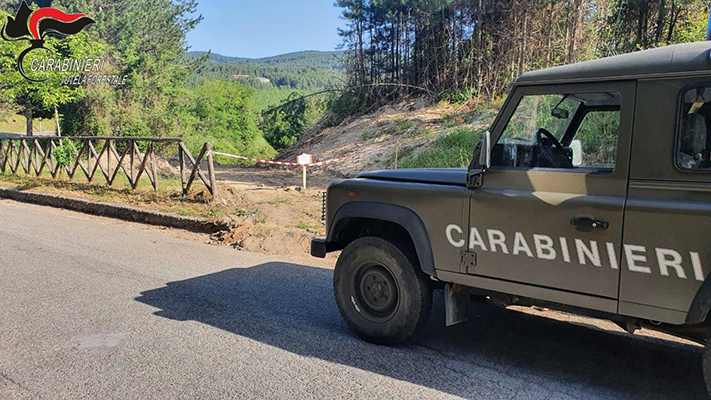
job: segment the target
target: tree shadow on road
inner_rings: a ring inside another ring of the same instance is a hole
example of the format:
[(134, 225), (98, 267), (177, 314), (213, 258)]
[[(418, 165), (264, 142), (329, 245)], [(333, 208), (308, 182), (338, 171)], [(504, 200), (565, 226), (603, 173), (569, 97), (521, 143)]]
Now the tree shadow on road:
[(168, 284), (163, 287), (141, 293), (138, 301), (159, 309), (155, 314), (173, 320), (201, 322), (297, 354), (349, 366), (467, 398), (630, 398), (639, 399), (662, 398), (706, 398), (701, 376), (699, 347), (676, 343), (636, 338), (494, 307), (486, 304), (475, 304), (471, 322), (445, 329), (442, 299), (437, 295), (432, 316), (422, 335), (410, 343), (392, 348), (376, 346), (360, 341), (350, 332), (338, 313), (332, 294), (332, 271), (293, 264), (267, 263), (250, 268), (229, 270)]

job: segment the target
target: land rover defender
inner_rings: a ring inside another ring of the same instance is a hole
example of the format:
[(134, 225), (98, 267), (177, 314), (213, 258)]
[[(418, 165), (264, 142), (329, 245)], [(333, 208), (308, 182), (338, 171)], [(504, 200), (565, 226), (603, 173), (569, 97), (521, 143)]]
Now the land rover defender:
[(707, 386), (711, 388), (711, 348), (709, 344), (711, 321), (711, 45), (710, 41), (665, 47), (526, 73), (517, 79), (496, 119), (474, 152), (469, 168), (454, 169), (393, 170), (361, 173), (357, 178), (332, 182), (327, 193), (327, 238), (312, 240), (312, 255), (323, 258), (327, 252), (342, 250), (333, 275), (336, 301), (347, 324), (363, 339), (380, 344), (395, 344), (416, 334), (428, 318), (434, 289), (444, 289), (447, 325), (467, 321), (471, 297), (487, 298), (506, 305), (540, 306), (610, 320), (631, 333), (642, 327), (666, 332), (707, 345), (703, 371)]

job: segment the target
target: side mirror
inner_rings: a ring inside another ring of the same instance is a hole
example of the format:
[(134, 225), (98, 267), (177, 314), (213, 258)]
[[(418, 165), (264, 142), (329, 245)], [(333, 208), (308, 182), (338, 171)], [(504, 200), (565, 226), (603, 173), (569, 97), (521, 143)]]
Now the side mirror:
[(552, 116), (558, 119), (568, 119), (569, 117), (569, 112), (566, 110), (559, 108), (554, 108), (551, 113)]
[(582, 142), (579, 140), (572, 140), (570, 147), (572, 151), (573, 155), (572, 160), (572, 165), (579, 168), (583, 163), (583, 155)]

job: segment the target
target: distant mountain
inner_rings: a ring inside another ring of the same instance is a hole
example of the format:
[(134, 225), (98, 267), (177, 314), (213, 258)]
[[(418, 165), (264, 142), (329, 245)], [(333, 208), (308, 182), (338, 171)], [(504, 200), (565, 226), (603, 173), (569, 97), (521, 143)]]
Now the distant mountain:
[[(276, 65), (299, 66), (307, 66), (330, 69), (342, 69), (341, 60), (344, 54), (344, 51), (303, 51), (274, 56), (261, 58), (247, 58), (226, 56), (219, 54), (211, 53), (209, 61), (221, 64), (246, 65)], [(195, 58), (202, 56), (207, 52), (188, 52), (188, 57)]]
[[(258, 88), (265, 88), (271, 85), (275, 87), (302, 90), (317, 90), (331, 87), (342, 86), (345, 79), (344, 69), (342, 63), (344, 52), (336, 51), (303, 51), (281, 55), (256, 59), (226, 56), (218, 54), (211, 54), (206, 64), (195, 73), (192, 79), (198, 81), (202, 79), (223, 80), (238, 80)], [(189, 52), (186, 57), (193, 59), (203, 56), (206, 52)]]

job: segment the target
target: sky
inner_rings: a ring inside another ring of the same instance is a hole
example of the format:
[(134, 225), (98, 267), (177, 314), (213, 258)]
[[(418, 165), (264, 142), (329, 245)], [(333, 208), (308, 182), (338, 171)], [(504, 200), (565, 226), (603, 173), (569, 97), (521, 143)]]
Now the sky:
[(337, 29), (344, 26), (344, 22), (340, 17), (340, 9), (333, 6), (334, 0), (239, 0), (233, 1), (199, 0), (197, 13), (204, 17), (203, 21), (187, 35), (188, 43), (192, 51), (204, 51), (211, 50), (215, 53), (230, 56), (256, 58), (276, 55), (303, 50), (335, 50), (340, 41)]

